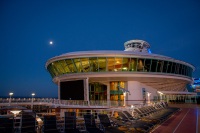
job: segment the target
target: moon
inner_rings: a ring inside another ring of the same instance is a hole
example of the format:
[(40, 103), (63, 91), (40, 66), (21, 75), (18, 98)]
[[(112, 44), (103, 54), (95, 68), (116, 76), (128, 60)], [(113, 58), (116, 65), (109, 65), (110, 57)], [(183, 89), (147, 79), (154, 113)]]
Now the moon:
[(50, 41), (49, 44), (52, 45), (53, 45), (53, 41)]

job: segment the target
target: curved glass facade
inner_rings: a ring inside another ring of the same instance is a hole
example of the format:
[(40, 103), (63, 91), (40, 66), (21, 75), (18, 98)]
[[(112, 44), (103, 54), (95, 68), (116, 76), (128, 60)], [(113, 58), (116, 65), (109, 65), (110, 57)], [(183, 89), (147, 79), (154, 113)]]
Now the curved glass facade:
[(77, 73), (98, 72), (128, 72), (126, 71), (133, 72), (149, 72), (174, 74), (187, 76), (192, 77), (192, 75), (193, 69), (189, 66), (182, 64), (170, 61), (155, 59), (141, 58), (137, 58), (117, 57), (87, 57), (89, 58), (83, 57), (85, 58), (77, 58), (67, 59), (55, 61), (47, 66), (47, 68), (53, 78), (56, 76), (59, 76), (65, 74)]

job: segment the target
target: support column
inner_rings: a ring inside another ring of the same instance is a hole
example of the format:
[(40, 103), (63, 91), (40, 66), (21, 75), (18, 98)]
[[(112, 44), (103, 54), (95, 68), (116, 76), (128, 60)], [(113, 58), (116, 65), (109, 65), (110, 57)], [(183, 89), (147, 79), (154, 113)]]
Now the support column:
[(60, 79), (58, 82), (58, 98), (60, 101)]
[(107, 106), (110, 106), (110, 81), (107, 85)]
[(89, 98), (89, 78), (86, 78), (84, 81), (84, 100), (88, 102), (88, 105), (90, 105)]

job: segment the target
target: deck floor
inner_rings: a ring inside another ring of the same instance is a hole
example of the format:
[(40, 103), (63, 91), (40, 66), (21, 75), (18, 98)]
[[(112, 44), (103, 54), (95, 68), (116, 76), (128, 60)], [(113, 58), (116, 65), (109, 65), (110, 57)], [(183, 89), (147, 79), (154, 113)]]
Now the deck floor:
[(151, 133), (200, 133), (200, 105), (194, 104), (170, 104), (169, 106), (173, 107), (177, 107), (181, 108), (181, 110), (172, 116), (167, 120), (163, 123), (154, 129)]

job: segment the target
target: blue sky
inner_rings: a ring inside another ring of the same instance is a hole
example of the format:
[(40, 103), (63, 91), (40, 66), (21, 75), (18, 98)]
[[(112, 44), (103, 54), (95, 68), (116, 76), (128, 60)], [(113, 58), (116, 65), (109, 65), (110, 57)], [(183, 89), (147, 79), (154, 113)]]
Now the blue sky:
[[(124, 50), (123, 42), (133, 39), (140, 39), (145, 40), (150, 43), (152, 53), (164, 55), (193, 64), (197, 68), (194, 73), (194, 77), (200, 77), (200, 62), (198, 58), (200, 54), (200, 2), (197, 0), (144, 0), (58, 0), (0, 0), (0, 59), (1, 63), (0, 68), (1, 72), (0, 81), (0, 96), (8, 96), (9, 91), (13, 91), (15, 96), (31, 96), (31, 92), (35, 92), (37, 96), (44, 97), (48, 97), (57, 96), (57, 86), (53, 83), (50, 75), (45, 68), (46, 61), (50, 58), (67, 52), (93, 50)], [(50, 40), (54, 40), (54, 45), (49, 45)]]

